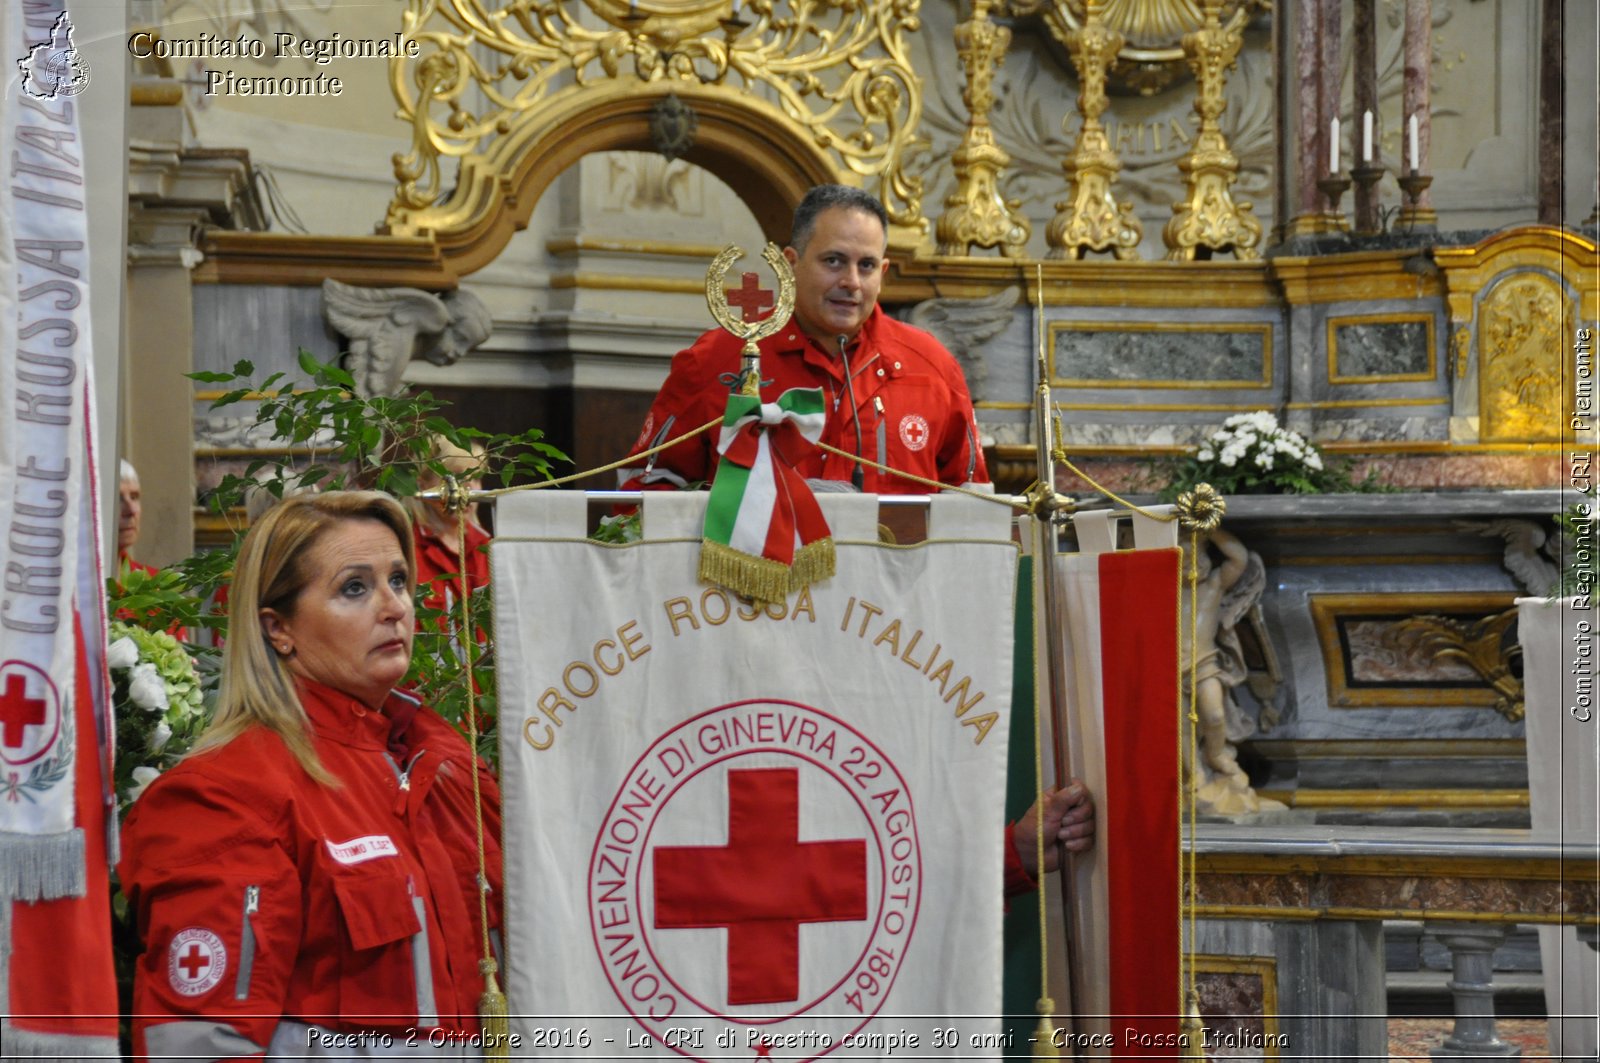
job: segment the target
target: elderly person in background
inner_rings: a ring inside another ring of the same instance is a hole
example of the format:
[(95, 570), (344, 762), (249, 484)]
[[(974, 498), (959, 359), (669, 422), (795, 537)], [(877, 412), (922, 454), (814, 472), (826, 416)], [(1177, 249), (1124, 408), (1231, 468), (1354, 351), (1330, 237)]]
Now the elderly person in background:
[[(418, 586), (425, 588), (424, 606), (435, 609), (451, 610), (459, 598), (459, 574), (466, 573), (469, 594), (489, 583), (488, 547), (491, 537), (475, 518), (475, 506), (467, 510), (465, 552), (460, 552), (461, 542), (456, 515), (448, 513), (442, 499), (406, 498), (404, 504), (413, 521)], [(485, 468), (485, 456), (481, 448), (470, 451), (457, 446), (440, 437), (435, 437), (433, 457), (470, 492), (480, 489)], [(418, 477), (419, 491), (437, 491), (443, 478), (431, 468), (423, 468)]]
[(396, 1045), (460, 1044), (475, 1027), (474, 1008), (483, 988), (474, 776), (481, 793), (491, 925), (497, 925), (501, 878), (499, 796), (493, 777), (446, 721), (395, 689), (411, 662), (415, 581), (411, 529), (401, 505), (379, 492), (333, 492), (289, 498), (267, 512), (245, 537), (236, 567), (221, 689), (213, 722), (191, 755), (153, 783), (134, 806), (124, 828), (120, 877), (145, 947), (134, 980), (134, 1053), (141, 1057), (340, 1056), (386, 1032)]
[(139, 476), (134, 466), (127, 459), (121, 459), (118, 492), (118, 525), (117, 534), (119, 569), (123, 564), (134, 570), (154, 574), (158, 569), (134, 560), (129, 553), (139, 538), (142, 511), (142, 495)]

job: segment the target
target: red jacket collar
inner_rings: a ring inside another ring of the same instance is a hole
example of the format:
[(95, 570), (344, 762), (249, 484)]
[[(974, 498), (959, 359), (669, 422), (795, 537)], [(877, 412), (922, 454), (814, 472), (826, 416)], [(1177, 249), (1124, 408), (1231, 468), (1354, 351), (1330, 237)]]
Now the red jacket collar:
[[(774, 341), (774, 351), (780, 353), (799, 352), (808, 363), (824, 369), (842, 383), (844, 375), (840, 355), (830, 344), (826, 347), (803, 331), (792, 318), (789, 325), (777, 334)], [(849, 346), (852, 356), (859, 351), (871, 350), (879, 346), (879, 333), (884, 314), (880, 305), (876, 305)]]
[(294, 681), (301, 703), (317, 735), (357, 748), (403, 750), (406, 746), (405, 737), (421, 706), (415, 699), (397, 691), (391, 693), (381, 709), (376, 711), (347, 694), (311, 680), (297, 677)]

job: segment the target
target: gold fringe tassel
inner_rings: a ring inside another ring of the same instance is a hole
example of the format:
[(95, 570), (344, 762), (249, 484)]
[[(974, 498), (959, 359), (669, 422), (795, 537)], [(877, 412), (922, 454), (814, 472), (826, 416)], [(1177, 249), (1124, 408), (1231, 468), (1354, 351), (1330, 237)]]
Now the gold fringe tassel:
[(736, 550), (718, 541), (703, 539), (698, 571), (700, 580), (721, 586), (752, 600), (765, 603), (783, 603), (791, 592), (832, 576), (836, 568), (836, 555), (833, 540), (829, 537), (807, 544), (798, 551), (792, 566)]
[(1186, 1005), (1186, 1013), (1181, 1023), (1182, 1053), (1180, 1058), (1185, 1061), (1196, 1061), (1204, 1063), (1207, 1059), (1204, 1047), (1204, 1028), (1197, 995), (1192, 988), (1187, 994)]
[(484, 978), (484, 991), (478, 1002), (478, 1009), (484, 1036), (483, 1054), (484, 1059), (501, 1063), (510, 1059), (509, 1046), (509, 1024), (507, 998), (500, 990), (496, 979), (497, 965), (493, 959), (483, 958), (478, 963)]
[(1053, 1023), (1055, 1004), (1052, 998), (1042, 997), (1036, 1003), (1036, 1010), (1040, 1018), (1035, 1032), (1031, 1054), (1032, 1058), (1063, 1058), (1062, 1052), (1056, 1041), (1056, 1029)]

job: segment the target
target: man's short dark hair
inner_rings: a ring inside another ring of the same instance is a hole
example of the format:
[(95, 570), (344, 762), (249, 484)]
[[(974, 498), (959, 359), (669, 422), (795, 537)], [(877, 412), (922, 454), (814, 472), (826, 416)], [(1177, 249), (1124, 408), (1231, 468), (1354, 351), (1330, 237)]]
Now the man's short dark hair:
[(888, 231), (888, 216), (882, 203), (874, 196), (863, 190), (839, 184), (823, 184), (812, 187), (795, 210), (789, 246), (802, 253), (814, 230), (817, 217), (825, 210), (836, 208), (858, 211), (872, 215), (879, 221), (886, 235)]

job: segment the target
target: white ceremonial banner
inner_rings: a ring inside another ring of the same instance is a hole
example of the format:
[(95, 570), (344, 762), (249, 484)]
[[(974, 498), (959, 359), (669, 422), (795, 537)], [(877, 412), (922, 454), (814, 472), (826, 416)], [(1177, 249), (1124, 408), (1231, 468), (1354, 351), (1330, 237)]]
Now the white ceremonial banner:
[(705, 493), (649, 495), (643, 507), (646, 541), (617, 548), (584, 540), (582, 496), (532, 492), (502, 498), (492, 555), (505, 823), (507, 992), (521, 1052), (593, 1057), (794, 1060), (928, 1054), (965, 1058), (996, 1057), (1000, 1029), (1003, 803), (1011, 693), (1016, 552), (1006, 509), (959, 496), (932, 500), (930, 535), (948, 526), (964, 537), (986, 524), (985, 536), (890, 548), (875, 543), (876, 499), (821, 495), (837, 546), (837, 575), (776, 605), (755, 607), (696, 579)]

